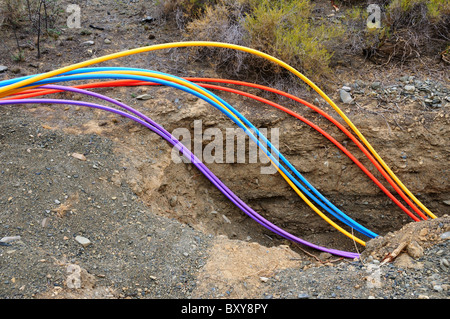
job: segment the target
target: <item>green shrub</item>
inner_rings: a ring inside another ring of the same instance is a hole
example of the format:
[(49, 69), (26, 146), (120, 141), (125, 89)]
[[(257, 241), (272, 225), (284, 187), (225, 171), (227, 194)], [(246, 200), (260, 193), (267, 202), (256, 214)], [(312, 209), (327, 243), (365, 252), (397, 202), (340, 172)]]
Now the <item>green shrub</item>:
[[(243, 45), (259, 50), (276, 57), (296, 68), (312, 80), (316, 82), (322, 82), (330, 72), (329, 64), (333, 54), (333, 48), (338, 44), (345, 29), (339, 24), (313, 18), (312, 11), (313, 5), (307, 0), (283, 0), (279, 1), (259, 0), (222, 0), (213, 6), (207, 6), (200, 18), (192, 20), (186, 27), (190, 39), (201, 40), (219, 41)], [(245, 71), (246, 78), (250, 75), (263, 77), (267, 80), (279, 80), (288, 74), (273, 63), (241, 53), (215, 49), (215, 60), (219, 66), (236, 73)]]
[(352, 51), (362, 50), (369, 57), (376, 62), (385, 63), (391, 61), (399, 61), (404, 62), (410, 59), (438, 55), (450, 42), (450, 3), (446, 0), (396, 0), (388, 1), (378, 1), (383, 13), (382, 28), (374, 30), (364, 29), (360, 27), (367, 17), (365, 12), (355, 8), (347, 16), (347, 25), (351, 33)]

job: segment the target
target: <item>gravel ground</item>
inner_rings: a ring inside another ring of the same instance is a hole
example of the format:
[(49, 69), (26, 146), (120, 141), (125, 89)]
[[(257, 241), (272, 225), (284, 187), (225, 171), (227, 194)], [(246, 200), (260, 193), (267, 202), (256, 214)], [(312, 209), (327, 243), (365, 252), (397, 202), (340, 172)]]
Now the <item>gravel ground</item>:
[(415, 263), (420, 263), (421, 267), (405, 267), (391, 263), (381, 266), (378, 260), (366, 261), (344, 262), (331, 266), (324, 266), (307, 270), (297, 269), (282, 270), (276, 277), (269, 290), (264, 294), (264, 298), (335, 299), (448, 299), (450, 295), (450, 287), (448, 262), (450, 257), (448, 240), (425, 250), (423, 257), (419, 258)]
[[(228, 223), (217, 210), (229, 212), (209, 184), (189, 171), (180, 168), (167, 178), (158, 178), (171, 170), (162, 165), (168, 161), (167, 145), (155, 136), (136, 131), (124, 121), (72, 108), (63, 111), (52, 107), (0, 107), (0, 299), (158, 299), (162, 302), (156, 305), (178, 313), (190, 299), (212, 304), (219, 299), (245, 299), (249, 302), (284, 300), (295, 301), (359, 299), (448, 299), (450, 295), (448, 234), (450, 226), (445, 175), (430, 176), (433, 168), (448, 163), (448, 151), (442, 146), (448, 133), (449, 88), (423, 77), (407, 75), (397, 79), (385, 79), (385, 73), (366, 80), (352, 83), (341, 80), (356, 104), (348, 104), (348, 110), (363, 117), (378, 115), (393, 116), (398, 128), (391, 123), (393, 132), (404, 133), (394, 138), (416, 149), (434, 147), (432, 155), (439, 156), (439, 163), (429, 156), (412, 168), (414, 182), (421, 175), (423, 185), (433, 185), (428, 201), (440, 211), (439, 219), (412, 224), (369, 242), (359, 261), (340, 259), (313, 251), (306, 251), (268, 234), (237, 213)], [(85, 19), (107, 28), (102, 31), (89, 27), (61, 36), (57, 43), (46, 42), (49, 52), (66, 54), (45, 55), (42, 61), (10, 65), (8, 73), (1, 73), (12, 77), (50, 70), (75, 60), (82, 60), (146, 43), (164, 43), (179, 37), (178, 30), (173, 36), (166, 24), (142, 24), (140, 7), (132, 15), (130, 3), (92, 1), (92, 7), (82, 7)], [(162, 110), (161, 118), (168, 126), (175, 113), (166, 111), (172, 106), (166, 100), (148, 105), (148, 112)], [(129, 59), (123, 65), (145, 67), (150, 63), (172, 62), (168, 55), (161, 60)], [(419, 124), (430, 133), (406, 138), (405, 132)], [(405, 117), (405, 122), (396, 123), (402, 113), (416, 115), (417, 105), (424, 111), (420, 118)], [(402, 246), (401, 252), (391, 262), (383, 263), (383, 258)], [(81, 52), (77, 43), (94, 40), (96, 49), (85, 48)], [(402, 153), (401, 159), (404, 169), (415, 163)], [(195, 210), (179, 205), (190, 200), (198, 205)], [(334, 233), (316, 231), (311, 237), (322, 234), (327, 241)], [(374, 135), (383, 137), (384, 120)], [(103, 8), (108, 5), (111, 9), (106, 20)], [(207, 227), (206, 223), (217, 226), (217, 234)], [(281, 206), (273, 205), (265, 210), (279, 211)], [(129, 179), (133, 174), (143, 179), (135, 181)], [(238, 181), (234, 186), (251, 189)], [(175, 195), (179, 203), (166, 201)], [(179, 194), (179, 185), (189, 189)], [(255, 204), (259, 197), (248, 196)], [(383, 220), (391, 228), (393, 220)], [(81, 159), (75, 154), (83, 154), (87, 159)], [(88, 243), (80, 242), (80, 237), (87, 239)], [(151, 154), (151, 159), (138, 154)], [(120, 21), (124, 27), (115, 28)], [(320, 308), (322, 314), (330, 309)], [(121, 92), (129, 98), (129, 91)], [(428, 170), (420, 170), (422, 163)], [(210, 214), (212, 206), (216, 214)]]

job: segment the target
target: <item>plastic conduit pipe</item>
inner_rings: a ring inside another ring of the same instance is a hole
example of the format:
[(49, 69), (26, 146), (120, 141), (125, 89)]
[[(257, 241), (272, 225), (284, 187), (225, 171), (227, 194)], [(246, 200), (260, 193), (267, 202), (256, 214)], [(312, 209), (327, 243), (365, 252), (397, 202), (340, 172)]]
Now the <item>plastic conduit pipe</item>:
[[(325, 209), (331, 214), (338, 218), (343, 217), (344, 220), (340, 219), (345, 223), (348, 220), (354, 222), (344, 214), (338, 210), (341, 215), (337, 215), (326, 206), (315, 198), (315, 197), (296, 180), (292, 183), (293, 178), (291, 174), (284, 169), (284, 167), (280, 166), (277, 160), (273, 158), (270, 154), (250, 132), (250, 135), (247, 128), (238, 121), (234, 120), (236, 124), (242, 128), (263, 150), (269, 157), (276, 166), (281, 168), (282, 175), (288, 183), (296, 192), (315, 212), (336, 229), (350, 238), (362, 245), (366, 245), (364, 241), (356, 237), (342, 228), (326, 216), (311, 203), (297, 187), (298, 187)], [(106, 74), (103, 72), (96, 72), (96, 74), (83, 74), (83, 79), (104, 78), (108, 78), (112, 77), (117, 78), (131, 78), (159, 83), (165, 83), (165, 85), (172, 86), (193, 94), (205, 100), (223, 112), (229, 117), (233, 119), (229, 112), (196, 91), (189, 91), (191, 90), (176, 83), (155, 78), (149, 78), (141, 76), (122, 74)], [(79, 76), (60, 76), (62, 77), (51, 78), (34, 83), (37, 84), (45, 84), (46, 82), (65, 81), (80, 79)], [(350, 226), (353, 228), (361, 232), (362, 232), (366, 229), (358, 230), (362, 227), (358, 224)], [(250, 124), (253, 130), (257, 131), (257, 129), (243, 117), (238, 113), (243, 121)], [(266, 145), (270, 145), (270, 142), (265, 139)], [(153, 75), (157, 76), (161, 73), (158, 72)], [(375, 238), (377, 235), (371, 232)], [(233, 109), (230, 105), (229, 108)], [(222, 100), (218, 97), (219, 100)]]
[(204, 41), (189, 41), (187, 42), (174, 42), (149, 46), (128, 50), (96, 58), (51, 71), (39, 76), (24, 80), (10, 85), (6, 87), (0, 88), (0, 98), (6, 96), (8, 91), (21, 87), (42, 79), (58, 75), (62, 73), (94, 64), (118, 58), (140, 53), (164, 49), (168, 49), (178, 47), (199, 47), (197, 46), (227, 48), (246, 52), (269, 60), (279, 65), (292, 73), (302, 80), (316, 91), (320, 96), (326, 100), (344, 120), (364, 143), (377, 160), (406, 194), (431, 217), (433, 218), (437, 217), (417, 199), (396, 176), (366, 139), (340, 108), (318, 87), (310, 80), (296, 69), (284, 62), (274, 57), (260, 51), (243, 46), (228, 43)]
[[(112, 108), (96, 104), (86, 102), (65, 100), (43, 99), (21, 99), (19, 100), (4, 100), (0, 101), (0, 105), (17, 104), (35, 104), (39, 103), (76, 105), (95, 108), (115, 113), (133, 120), (145, 126), (159, 135), (164, 138), (173, 145), (197, 167), (215, 186), (237, 206), (252, 218), (263, 226), (283, 237), (306, 246), (336, 255), (348, 258), (358, 258), (359, 254), (351, 252), (342, 251), (334, 249), (330, 249), (312, 244), (290, 234), (269, 222), (250, 208), (232, 192), (212, 173), (182, 144), (156, 123), (144, 116), (144, 120), (141, 119), (122, 111)], [(103, 96), (102, 98), (118, 105), (123, 104)], [(140, 113), (125, 105), (120, 105), (125, 107), (130, 111), (136, 114)], [(52, 88), (63, 89), (63, 87), (54, 86)], [(75, 92), (79, 89), (69, 88)], [(92, 95), (91, 91), (84, 94)]]
[[(86, 68), (77, 70), (81, 75), (86, 74), (84, 77), (78, 78), (63, 76), (57, 77), (58, 81), (62, 79), (68, 80), (92, 78), (89, 75), (104, 74), (108, 74), (106, 70), (119, 72), (121, 73), (114, 73), (114, 76), (119, 76), (120, 74), (145, 75), (161, 76), (164, 79), (173, 80), (180, 84), (184, 83), (181, 78), (154, 71), (131, 68), (123, 68)], [(332, 204), (308, 183), (284, 157), (280, 155), (278, 151), (275, 149), (277, 156), (281, 156), (283, 162), (287, 164), (290, 169), (320, 198), (334, 210), (334, 212), (330, 210), (315, 199), (316, 198), (311, 197), (310, 193), (301, 186), (288, 174), (288, 176), (295, 185), (299, 186), (302, 190), (306, 192), (308, 196), (334, 216), (343, 222), (342, 218), (349, 220), (351, 224), (355, 223), (351, 220), (336, 207)], [(259, 135), (259, 131), (239, 113), (235, 110), (227, 103), (218, 97), (216, 95), (216, 98), (228, 106), (237, 116), (247, 124)], [(372, 238), (376, 237), (376, 234), (364, 228), (361, 230), (361, 226), (357, 224), (357, 225), (350, 226)], [(53, 80), (49, 79), (35, 83), (44, 84)], [(318, 213), (322, 217), (326, 217), (320, 213), (307, 202), (309, 206)], [(265, 145), (271, 145), (263, 135), (260, 135), (267, 144)], [(301, 197), (304, 198), (298, 192), (289, 180), (288, 182)], [(287, 173), (282, 169), (281, 175), (287, 180), (283, 173)], [(65, 74), (72, 74), (76, 71), (66, 72)], [(330, 220), (326, 219), (325, 220), (330, 223)], [(238, 125), (240, 124), (235, 121)], [(344, 221), (344, 223), (349, 224)]]
[[(201, 86), (209, 89), (213, 89), (225, 91), (248, 97), (279, 109), (297, 118), (313, 128), (323, 135), (334, 144), (350, 158), (392, 201), (393, 201), (404, 211), (409, 215), (413, 217), (414, 220), (419, 221), (419, 219), (413, 215), (385, 188), (362, 163), (357, 160), (345, 147), (324, 131), (319, 127), (296, 113), (277, 104), (270, 101), (245, 92), (215, 85), (205, 84), (198, 84)], [(143, 82), (128, 80), (120, 80), (118, 81), (100, 82), (74, 86), (78, 88), (89, 88), (129, 86), (152, 85), (159, 85), (155, 83)], [(24, 95), (15, 98), (28, 98), (60, 92), (62, 91), (46, 89), (48, 90), (30, 90), (30, 92), (20, 92)], [(189, 78), (189, 80), (201, 82), (214, 82), (236, 84), (240, 84), (230, 80), (218, 79)], [(246, 84), (250, 85), (252, 84), (248, 83)]]

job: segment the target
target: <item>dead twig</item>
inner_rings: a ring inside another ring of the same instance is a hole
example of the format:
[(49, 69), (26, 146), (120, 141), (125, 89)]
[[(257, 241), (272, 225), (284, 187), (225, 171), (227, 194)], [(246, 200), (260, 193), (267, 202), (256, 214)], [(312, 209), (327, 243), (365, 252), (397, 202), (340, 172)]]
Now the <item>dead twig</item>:
[(410, 243), (406, 241), (401, 243), (400, 243), (398, 247), (384, 257), (380, 265), (383, 265), (389, 262), (392, 262), (406, 247), (406, 246)]

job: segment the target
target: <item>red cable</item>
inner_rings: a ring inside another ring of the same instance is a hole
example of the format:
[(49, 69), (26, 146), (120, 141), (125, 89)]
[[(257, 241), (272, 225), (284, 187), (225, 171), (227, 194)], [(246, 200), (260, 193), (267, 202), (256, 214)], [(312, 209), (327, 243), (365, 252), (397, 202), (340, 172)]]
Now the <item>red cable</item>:
[[(261, 89), (287, 97), (309, 107), (325, 117), (329, 120), (345, 133), (365, 154), (377, 168), (400, 195), (425, 221), (427, 217), (415, 207), (384, 171), (371, 155), (354, 136), (337, 121), (326, 113), (315, 106), (297, 97), (281, 91), (268, 87), (256, 84), (246, 82), (221, 79), (197, 78), (186, 78), (187, 80), (195, 82), (214, 82), (241, 85)], [(407, 214), (416, 221), (421, 221), (414, 215), (389, 192), (350, 152), (331, 136), (316, 125), (291, 110), (273, 102), (248, 93), (224, 87), (208, 84), (198, 84), (205, 88), (221, 90), (245, 96), (275, 107), (302, 121), (316, 130), (327, 138), (347, 155), (386, 195), (390, 198)], [(74, 87), (82, 89), (89, 88), (128, 86), (155, 85), (160, 85), (155, 83), (150, 83), (145, 81), (125, 80), (102, 82), (79, 85)], [(37, 89), (17, 93), (14, 95), (21, 95), (15, 98), (25, 98), (61, 92), (57, 90)]]

